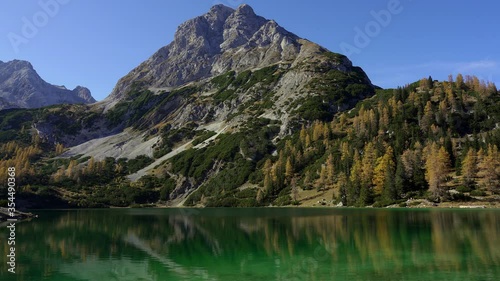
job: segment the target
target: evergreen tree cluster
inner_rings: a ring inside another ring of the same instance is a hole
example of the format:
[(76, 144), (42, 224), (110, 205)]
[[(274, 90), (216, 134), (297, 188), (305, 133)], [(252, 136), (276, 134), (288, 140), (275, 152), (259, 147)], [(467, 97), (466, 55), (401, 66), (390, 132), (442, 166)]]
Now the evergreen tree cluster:
[[(500, 193), (500, 156), (497, 151), (500, 144), (500, 96), (494, 84), (484, 82), (473, 76), (464, 77), (459, 74), (455, 80), (450, 76), (449, 80), (443, 82), (435, 81), (430, 77), (407, 86), (392, 90), (378, 90), (376, 96), (360, 103), (351, 111), (337, 115), (332, 122), (317, 121), (303, 128), (297, 133), (283, 141), (276, 157), (269, 158), (261, 168), (264, 177), (261, 183), (263, 196), (274, 197), (283, 190), (334, 189), (334, 200), (350, 206), (364, 206), (369, 205), (384, 206), (413, 197), (428, 198), (434, 200), (452, 200), (449, 190), (453, 189), (474, 194)], [(297, 190), (290, 195), (296, 197)]]

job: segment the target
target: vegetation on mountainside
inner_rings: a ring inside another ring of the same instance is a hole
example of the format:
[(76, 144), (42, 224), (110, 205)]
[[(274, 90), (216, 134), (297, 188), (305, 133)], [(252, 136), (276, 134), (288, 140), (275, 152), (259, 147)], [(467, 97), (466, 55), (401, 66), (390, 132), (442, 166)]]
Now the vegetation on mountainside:
[[(494, 84), (481, 82), (478, 78), (459, 75), (455, 81), (438, 82), (431, 79), (423, 79), (418, 83), (394, 90), (380, 90), (375, 97), (362, 102), (352, 111), (338, 115), (332, 122), (315, 122), (282, 142), (277, 156), (269, 158), (260, 169), (264, 179), (261, 183), (264, 200), (272, 200), (288, 188), (292, 197), (295, 189), (315, 189), (319, 192), (328, 189), (334, 189), (334, 200), (348, 206), (364, 206), (369, 205), (384, 206), (412, 197), (425, 197), (435, 201), (470, 198), (470, 194), (500, 193), (500, 155), (498, 151), (500, 144), (500, 97)], [(449, 193), (452, 188), (458, 191)]]
[[(362, 90), (351, 87), (358, 78), (355, 73), (335, 78), (313, 86), (317, 91), (324, 90), (330, 100), (311, 98), (296, 107), (303, 124), (300, 130), (282, 140), (276, 139), (281, 122), (262, 118), (249, 121), (239, 132), (222, 134), (199, 150), (193, 148), (179, 154), (159, 167), (155, 176), (147, 176), (132, 184), (125, 177), (152, 163), (153, 159), (143, 156), (128, 160), (109, 158), (99, 160), (77, 156), (70, 159), (53, 158), (65, 151), (63, 145), (42, 139), (31, 129), (34, 121), (78, 118), (77, 124), (57, 123), (55, 134), (71, 133), (75, 126), (91, 129), (96, 120), (105, 120), (95, 113), (85, 114), (85, 106), (56, 106), (34, 110), (6, 110), (0, 112), (0, 181), (5, 181), (7, 167), (16, 167), (18, 181), (23, 183), (18, 190), (20, 197), (38, 204), (31, 207), (92, 207), (144, 205), (167, 201), (187, 190), (193, 191), (185, 203), (190, 206), (259, 206), (300, 204), (301, 194), (310, 190), (320, 194), (333, 191), (332, 200), (345, 206), (383, 206), (400, 202), (409, 198), (426, 198), (436, 201), (459, 200), (473, 200), (473, 197), (500, 193), (500, 96), (494, 84), (482, 82), (476, 77), (459, 75), (444, 82), (434, 81), (430, 78), (393, 90), (377, 90), (376, 96), (360, 101), (351, 111), (336, 114), (328, 107), (335, 103), (337, 82), (354, 91), (342, 95), (358, 95)], [(110, 124), (125, 122), (138, 128), (158, 122), (162, 111), (178, 97), (190, 98), (200, 90), (195, 86), (188, 86), (178, 90), (157, 95), (143, 90), (131, 91), (132, 98), (119, 104), (105, 116)], [(213, 132), (194, 130), (196, 124), (182, 128), (174, 130), (167, 125), (155, 132), (163, 138), (154, 155), (156, 159), (180, 144), (192, 140), (195, 146), (214, 136)], [(256, 71), (237, 74), (229, 72), (210, 81), (222, 93), (233, 88), (275, 79), (280, 69), (271, 67)], [(0, 203), (5, 205), (5, 193), (1, 191)]]
[(305, 87), (314, 95), (295, 100), (289, 107), (302, 118), (309, 121), (319, 120), (326, 121), (331, 121), (335, 113), (341, 111), (343, 107), (353, 107), (359, 100), (372, 95), (374, 91), (372, 86), (367, 83), (364, 72), (359, 67), (352, 67), (351, 71), (345, 72), (329, 67), (324, 67), (318, 66), (315, 71), (323, 74), (319, 77), (314, 79)]
[[(238, 170), (225, 169), (189, 197), (188, 205), (202, 204), (208, 206), (286, 205), (296, 201), (299, 190), (315, 190), (319, 193), (334, 189), (334, 201), (345, 206), (364, 206), (368, 205), (383, 206), (400, 202), (409, 198), (427, 198), (434, 201), (453, 200), (473, 200), (472, 196), (500, 193), (500, 133), (498, 126), (500, 119), (500, 97), (494, 84), (481, 82), (478, 78), (459, 75), (455, 81), (438, 82), (429, 78), (396, 90), (378, 90), (376, 96), (359, 103), (356, 108), (347, 113), (338, 114), (331, 122), (314, 121), (295, 134), (279, 142), (276, 156), (266, 156), (256, 163), (256, 170), (248, 170), (240, 159), (230, 158)], [(243, 184), (240, 175), (248, 176), (249, 182), (260, 187), (253, 190), (245, 190), (245, 194), (255, 194), (255, 201), (239, 199), (239, 187)], [(180, 155), (171, 162), (176, 164), (196, 162), (188, 156), (201, 151), (192, 151)], [(214, 166), (211, 162), (196, 171), (198, 176)], [(196, 178), (195, 174), (184, 173), (184, 176)], [(231, 187), (222, 191), (217, 188), (227, 185)], [(177, 161), (187, 156), (187, 161)]]
[[(171, 168), (170, 172), (194, 179), (201, 187), (188, 198), (186, 205), (195, 205), (200, 201), (209, 206), (257, 206), (256, 196), (248, 196), (252, 194), (256, 195), (256, 191), (240, 191), (239, 187), (249, 180), (257, 165), (265, 156), (270, 154), (274, 147), (271, 140), (279, 131), (279, 127), (267, 119), (258, 119), (251, 123), (242, 131), (246, 133), (227, 134), (221, 135), (211, 146), (198, 150), (192, 149), (184, 152), (171, 159)], [(221, 171), (207, 180), (206, 177), (217, 169)]]
[(236, 92), (245, 92), (252, 88), (259, 83), (259, 89), (265, 90), (263, 92), (268, 92), (268, 88), (278, 82), (283, 73), (277, 64), (254, 71), (249, 71), (251, 70), (244, 71), (238, 74), (234, 71), (230, 71), (226, 73), (216, 77), (211, 80), (211, 84), (217, 88), (218, 90), (213, 96), (214, 101), (218, 104), (233, 99), (237, 97)]

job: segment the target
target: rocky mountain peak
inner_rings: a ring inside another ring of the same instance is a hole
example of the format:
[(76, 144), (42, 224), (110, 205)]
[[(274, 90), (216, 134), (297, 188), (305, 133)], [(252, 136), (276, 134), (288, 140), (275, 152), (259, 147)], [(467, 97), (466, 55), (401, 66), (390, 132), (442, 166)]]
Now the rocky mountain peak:
[(234, 9), (233, 9), (222, 4), (216, 4), (218, 5), (214, 5), (207, 14), (208, 15), (221, 15), (226, 18), (232, 13), (234, 12)]
[(255, 17), (257, 16), (254, 11), (252, 7), (247, 4), (241, 4), (237, 9), (235, 14), (248, 16), (251, 17)]
[(22, 108), (35, 108), (49, 105), (65, 103), (71, 104), (78, 103), (93, 103), (95, 100), (88, 89), (79, 86), (75, 90), (71, 91), (62, 86), (58, 86), (47, 83), (40, 77), (30, 62), (21, 60), (14, 60), (0, 64), (0, 97), (3, 101), (0, 105), (0, 109), (17, 107)]
[(34, 70), (34, 69), (31, 63), (27, 61), (21, 60), (14, 60), (10, 62), (5, 63), (11, 66), (10, 67), (14, 69), (14, 70), (25, 69), (30, 70)]
[[(279, 53), (286, 53), (288, 57), (296, 55), (299, 51), (298, 37), (279, 27), (276, 22), (268, 20), (255, 14), (254, 10), (248, 5), (244, 4), (235, 9), (221, 5), (214, 5), (208, 13), (186, 21), (179, 26), (172, 42), (168, 45), (162, 48), (149, 59), (133, 70), (119, 81), (110, 96), (106, 97), (105, 104), (108, 109), (114, 104), (125, 97), (130, 90), (133, 82), (139, 80), (153, 87), (177, 87), (190, 82), (218, 75), (229, 70), (242, 70), (265, 66), (269, 64), (281, 61), (284, 57)], [(291, 49), (283, 50), (284, 45), (296, 46)], [(248, 52), (257, 47), (265, 49), (254, 52)], [(266, 49), (272, 49), (266, 57)], [(281, 43), (286, 40), (286, 44)]]
[(241, 5), (226, 21), (224, 27), (224, 42), (220, 45), (225, 50), (238, 47), (248, 42), (252, 37), (268, 20), (262, 17), (256, 15), (251, 7), (247, 5)]
[(78, 86), (71, 92), (74, 92), (77, 96), (86, 101), (86, 103), (93, 103), (97, 101), (92, 97), (91, 92), (88, 88), (80, 86)]
[(278, 63), (295, 64), (327, 51), (314, 43), (304, 40), (280, 26), (276, 21), (267, 19), (256, 14), (251, 6), (244, 4), (235, 9), (221, 5), (213, 6), (208, 13), (189, 20), (183, 23), (178, 27), (173, 41), (164, 47), (124, 77), (120, 79), (111, 94), (106, 98), (102, 104), (107, 109), (111, 108), (120, 101), (126, 99), (128, 95), (134, 88), (132, 83), (139, 83), (155, 89), (179, 87), (188, 83), (216, 76), (232, 70), (238, 72), (266, 67)]

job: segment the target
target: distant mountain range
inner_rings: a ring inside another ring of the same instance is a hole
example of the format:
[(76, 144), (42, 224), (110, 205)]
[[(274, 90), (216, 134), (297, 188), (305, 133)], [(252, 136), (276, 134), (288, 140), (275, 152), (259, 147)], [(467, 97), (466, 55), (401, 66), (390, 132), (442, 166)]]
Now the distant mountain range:
[(4, 62), (0, 61), (0, 109), (15, 108), (37, 108), (57, 104), (86, 104), (96, 102), (87, 88), (78, 86), (73, 90), (69, 90), (62, 86), (51, 85), (43, 80), (28, 61), (14, 60), (9, 62)]

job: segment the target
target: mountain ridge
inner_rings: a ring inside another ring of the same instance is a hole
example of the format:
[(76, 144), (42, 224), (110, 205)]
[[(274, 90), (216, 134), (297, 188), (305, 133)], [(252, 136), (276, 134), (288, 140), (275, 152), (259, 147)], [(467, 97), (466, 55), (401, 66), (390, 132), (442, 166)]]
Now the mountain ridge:
[(0, 62), (0, 99), (3, 103), (0, 101), (0, 109), (13, 108), (37, 108), (57, 104), (93, 103), (96, 102), (87, 88), (79, 86), (72, 90), (68, 90), (63, 86), (58, 86), (50, 84), (43, 80), (38, 74), (30, 62), (19, 60), (15, 60), (8, 62)]
[[(112, 92), (103, 102), (107, 110), (125, 98), (126, 93), (132, 89), (132, 83), (142, 83), (154, 88), (175, 88), (192, 82), (217, 76), (231, 70), (238, 72), (264, 67), (278, 63), (289, 63), (293, 65), (304, 62), (322, 52), (327, 52), (326, 49), (299, 37), (280, 26), (273, 20), (268, 20), (255, 14), (254, 10), (248, 5), (244, 4), (235, 9), (220, 5), (213, 6), (208, 13), (187, 21), (179, 26), (171, 43), (161, 48), (147, 60), (142, 63), (128, 74), (119, 80)], [(341, 63), (352, 64), (348, 60)]]

